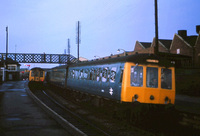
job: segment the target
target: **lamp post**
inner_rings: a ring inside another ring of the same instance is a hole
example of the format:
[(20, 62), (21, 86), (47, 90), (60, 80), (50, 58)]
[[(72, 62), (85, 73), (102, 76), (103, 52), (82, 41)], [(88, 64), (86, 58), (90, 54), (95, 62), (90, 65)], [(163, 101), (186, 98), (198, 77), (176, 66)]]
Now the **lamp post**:
[(98, 58), (96, 57), (100, 58), (100, 56), (94, 56), (94, 58)]
[(124, 56), (126, 56), (126, 51), (123, 49), (118, 49), (117, 52), (120, 52), (120, 50), (124, 51)]

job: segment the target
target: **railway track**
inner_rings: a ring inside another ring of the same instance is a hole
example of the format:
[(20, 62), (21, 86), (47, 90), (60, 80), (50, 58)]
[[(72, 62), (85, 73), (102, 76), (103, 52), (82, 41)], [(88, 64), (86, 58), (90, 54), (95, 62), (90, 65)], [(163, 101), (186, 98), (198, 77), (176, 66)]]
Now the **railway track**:
[[(144, 125), (149, 127), (137, 126), (132, 126), (130, 122), (122, 121), (123, 122), (117, 121), (114, 125), (109, 122), (104, 123), (104, 125), (107, 123), (110, 130), (103, 129), (97, 125), (92, 125), (91, 121), (88, 121), (88, 114), (92, 119), (91, 113), (87, 113), (89, 112), (83, 108), (79, 107), (81, 105), (77, 105), (68, 101), (60, 96), (60, 95), (64, 95), (61, 93), (59, 96), (56, 92), (61, 92), (60, 90), (54, 91), (50, 90), (42, 91), (37, 90), (39, 91), (34, 91), (34, 93), (37, 97), (43, 101), (52, 101), (53, 103), (52, 105), (47, 103), (48, 106), (53, 108), (51, 109), (54, 110), (65, 119), (78, 128), (80, 128), (81, 132), (84, 132), (80, 135), (161, 135), (165, 135), (165, 136), (181, 134), (179, 135), (200, 135), (200, 131), (199, 126), (200, 119), (198, 115), (192, 115), (188, 113), (184, 113), (180, 112), (179, 114), (181, 118), (180, 122), (173, 122), (173, 118), (169, 117), (168, 120), (171, 120), (171, 125), (170, 123), (166, 124), (161, 120), (153, 120)], [(125, 126), (126, 127), (122, 127), (124, 122), (128, 124), (123, 126)], [(75, 121), (71, 118), (78, 118)], [(100, 125), (101, 121), (97, 121)], [(93, 112), (94, 116), (96, 115), (95, 111), (94, 113)], [(79, 123), (79, 122), (85, 122), (80, 124)], [(49, 100), (44, 100), (44, 99), (48, 99)], [(157, 123), (157, 125), (153, 124)], [(112, 132), (115, 131), (116, 129), (116, 132)], [(163, 113), (166, 114), (168, 113)], [(68, 114), (70, 115), (65, 115)], [(68, 116), (70, 117), (65, 117)]]
[[(95, 126), (91, 123), (84, 119), (74, 112), (68, 109), (62, 104), (57, 101), (49, 95), (48, 94), (47, 92), (43, 90), (39, 90), (35, 89), (36, 90), (32, 90), (32, 93), (48, 107), (55, 113), (52, 114), (55, 114), (59, 116), (59, 119), (57, 120), (63, 120), (58, 122), (74, 135), (80, 135), (95, 136), (93, 135), (99, 136), (97, 135), (101, 136), (105, 135), (106, 136), (110, 136), (110, 134), (109, 134), (103, 130)], [(73, 130), (69, 130), (71, 129), (73, 129)], [(70, 129), (69, 128), (70, 126)]]

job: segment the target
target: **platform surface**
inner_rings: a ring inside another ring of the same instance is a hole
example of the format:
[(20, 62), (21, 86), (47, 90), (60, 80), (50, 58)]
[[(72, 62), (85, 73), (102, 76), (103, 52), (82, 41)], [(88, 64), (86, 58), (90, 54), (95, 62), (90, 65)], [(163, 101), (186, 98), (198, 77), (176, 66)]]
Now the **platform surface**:
[(6, 82), (1, 85), (0, 86), (0, 136), (69, 136), (70, 134), (64, 129), (54, 120), (47, 115), (27, 94), (26, 90), (24, 87), (26, 81), (9, 81), (11, 82)]

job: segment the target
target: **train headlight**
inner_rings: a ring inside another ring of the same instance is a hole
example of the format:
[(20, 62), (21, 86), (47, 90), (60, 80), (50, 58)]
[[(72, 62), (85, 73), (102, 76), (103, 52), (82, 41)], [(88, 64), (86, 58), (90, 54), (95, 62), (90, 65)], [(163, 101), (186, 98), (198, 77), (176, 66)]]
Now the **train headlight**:
[(150, 100), (154, 100), (155, 99), (153, 95), (151, 95), (150, 98)]
[(165, 104), (167, 104), (169, 100), (169, 98), (167, 97), (165, 97)]
[(139, 96), (136, 94), (135, 94), (133, 98), (132, 96), (132, 102), (137, 101), (137, 100)]

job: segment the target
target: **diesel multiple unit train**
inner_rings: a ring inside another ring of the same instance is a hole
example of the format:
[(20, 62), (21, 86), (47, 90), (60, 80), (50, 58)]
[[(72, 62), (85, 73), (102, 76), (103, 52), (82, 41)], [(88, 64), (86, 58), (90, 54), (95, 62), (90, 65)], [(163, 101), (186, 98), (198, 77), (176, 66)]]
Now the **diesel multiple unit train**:
[(175, 70), (173, 65), (170, 61), (151, 54), (134, 54), (136, 55), (131, 55), (106, 59), (97, 60), (85, 62), (81, 62), (73, 64), (61, 66), (53, 68), (46, 74), (46, 81), (51, 84), (70, 90), (75, 90), (79, 92), (89, 94), (93, 96), (97, 96), (103, 98), (120, 102), (131, 102), (131, 103), (136, 101), (140, 103), (153, 104), (174, 104), (175, 100)]
[(43, 83), (45, 79), (45, 73), (44, 69), (37, 67), (33, 68), (32, 68), (29, 73), (29, 81), (32, 82), (39, 82)]

